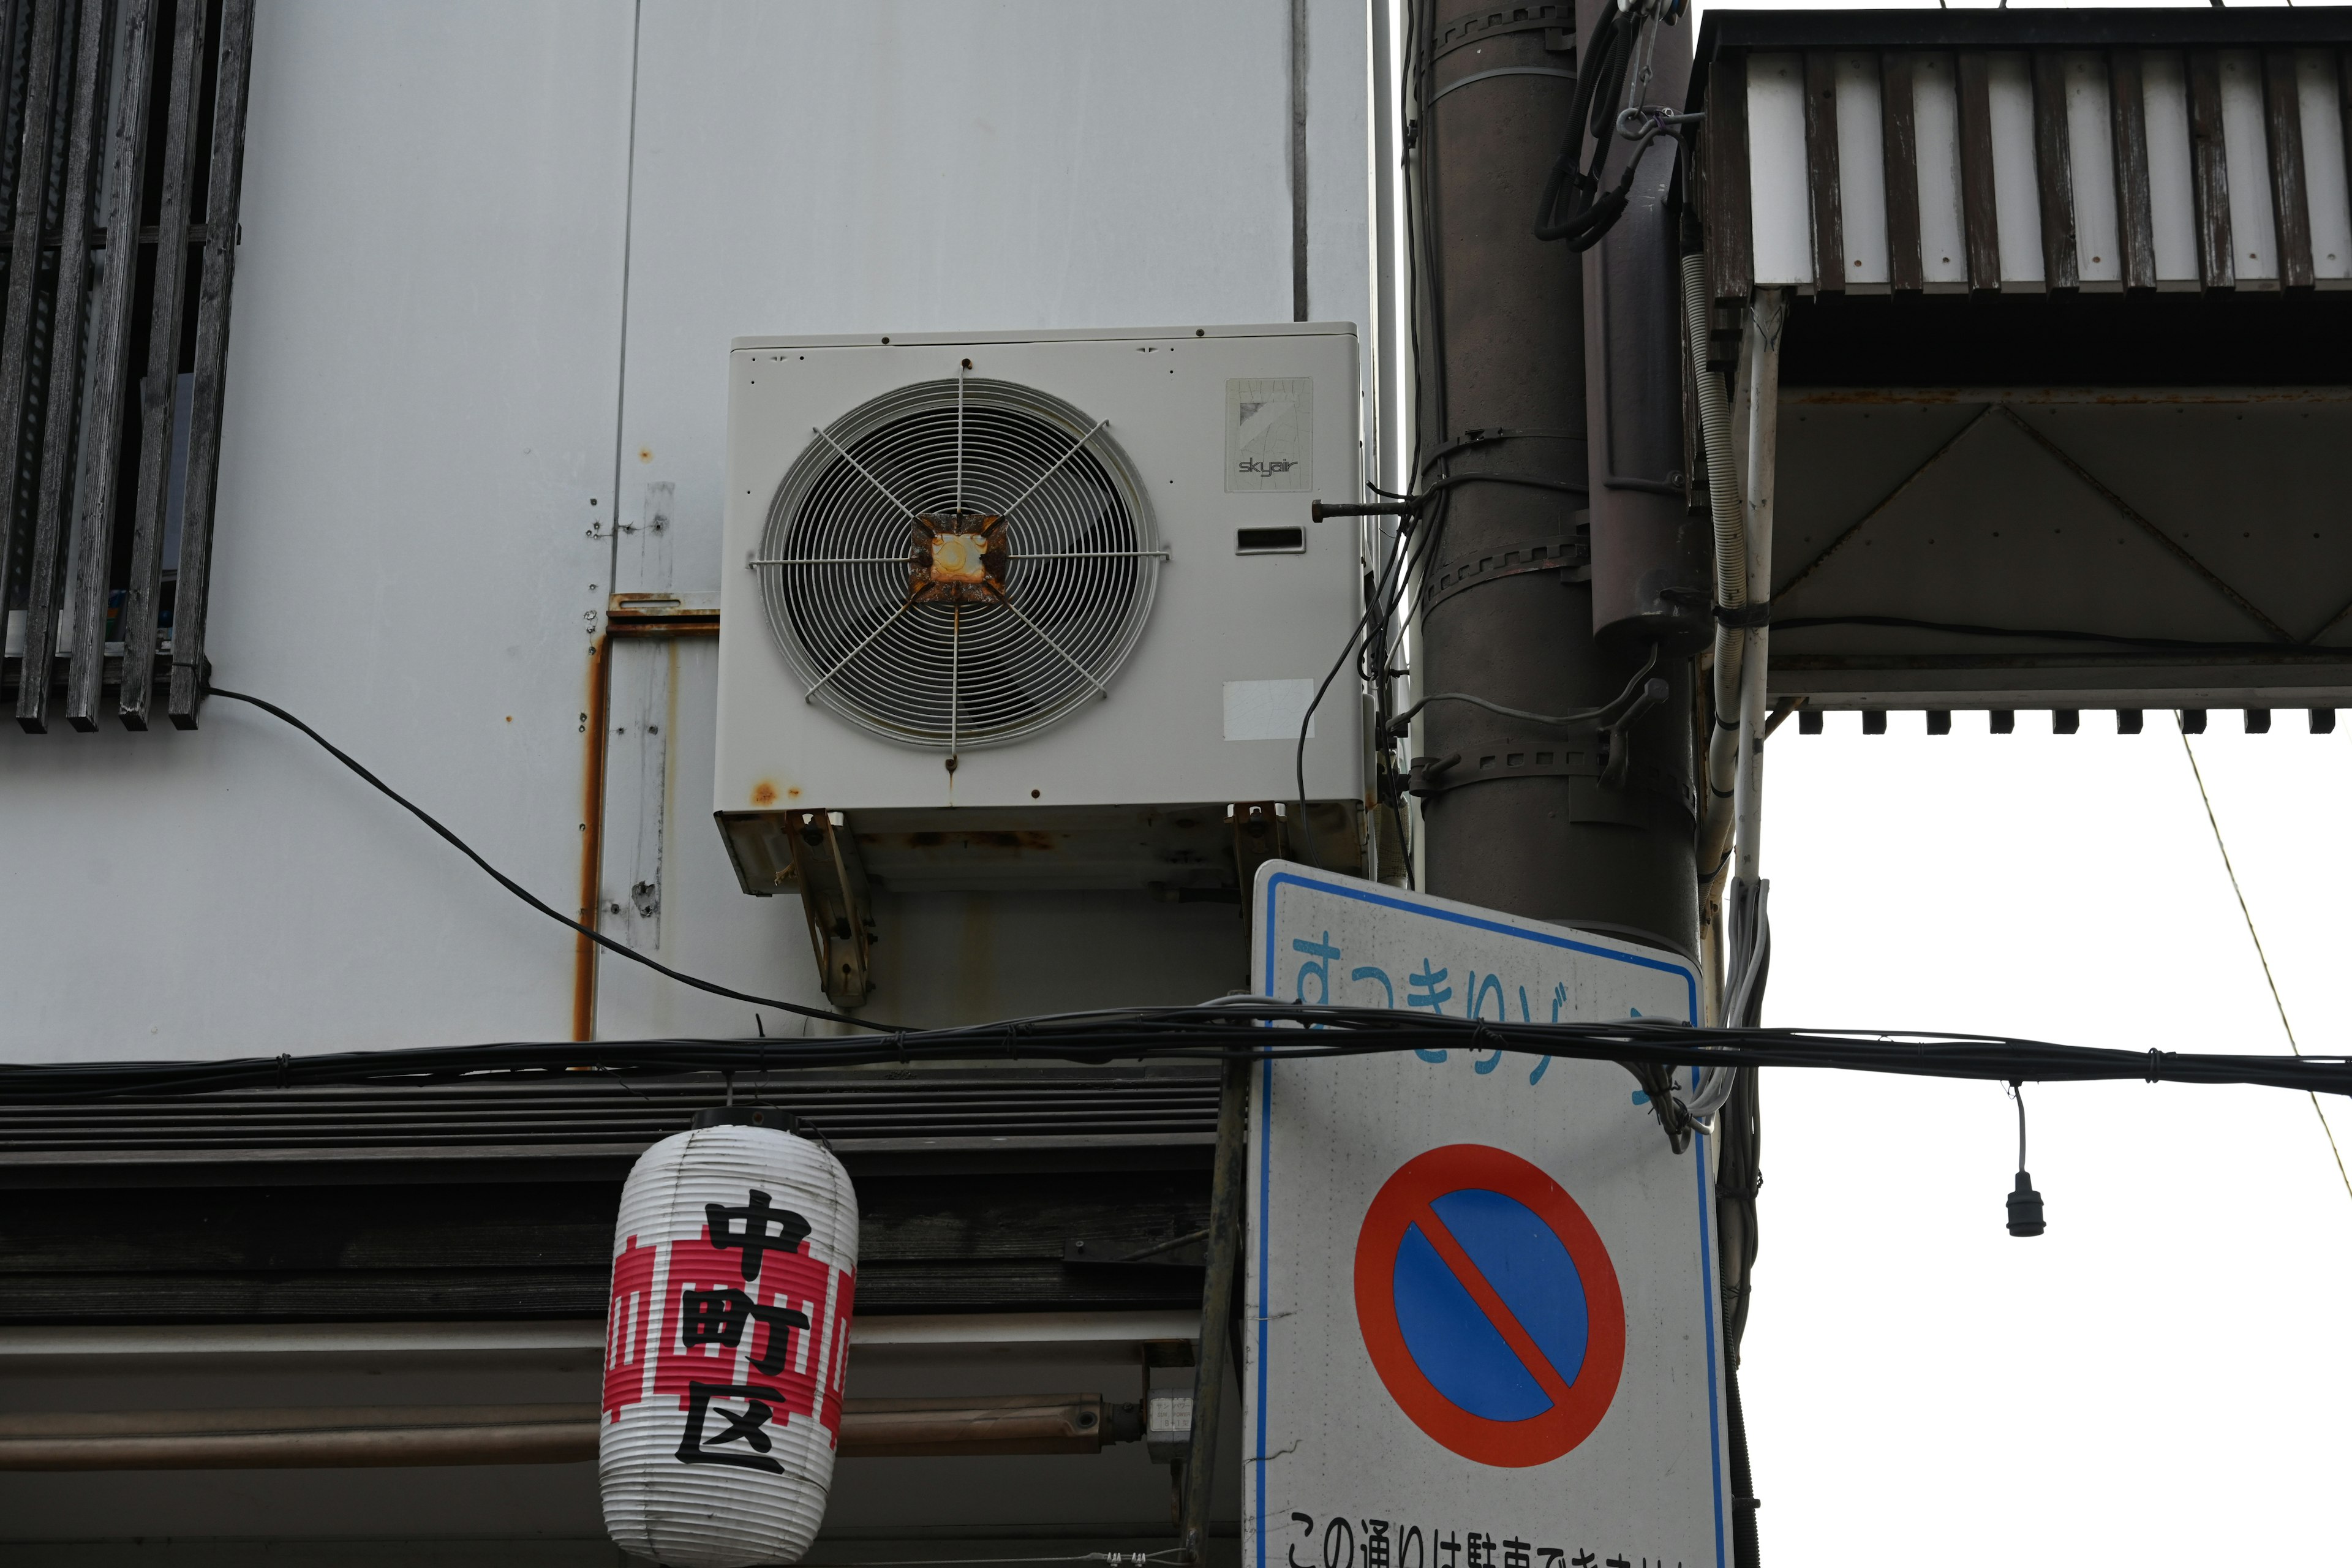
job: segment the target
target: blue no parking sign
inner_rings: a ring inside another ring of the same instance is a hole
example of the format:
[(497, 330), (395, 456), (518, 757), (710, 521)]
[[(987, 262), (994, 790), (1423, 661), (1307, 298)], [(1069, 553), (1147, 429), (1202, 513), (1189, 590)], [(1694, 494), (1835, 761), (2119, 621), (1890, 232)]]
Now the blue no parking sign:
[(1575, 1201), (1538, 1166), (1499, 1149), (1465, 1143), (1432, 1150), (1406, 1163), (1384, 1184), (1368, 1208), (1355, 1254), (1355, 1297), (1360, 1330), (1374, 1367), (1399, 1406), (1423, 1431), (1457, 1455), (1487, 1466), (1519, 1468), (1547, 1463), (1583, 1442), (1605, 1414), (1618, 1384), (1624, 1353), (1624, 1315), (1615, 1271), (1605, 1247)]
[[(1696, 1567), (1727, 1563), (1728, 1526), (1707, 1141), (1675, 1154), (1619, 1067), (1483, 1047), (1268, 1062), (1254, 1080), (1245, 1394), (1251, 1446), (1244, 1518), (1248, 1568), (1280, 1568), (1320, 1555), (1333, 1568), (1378, 1540), (1389, 1568), (1433, 1568), (1615, 1558)], [(1261, 994), (1513, 1021), (1692, 1017), (1697, 977), (1684, 957), (1277, 862), (1259, 872), (1252, 981)]]

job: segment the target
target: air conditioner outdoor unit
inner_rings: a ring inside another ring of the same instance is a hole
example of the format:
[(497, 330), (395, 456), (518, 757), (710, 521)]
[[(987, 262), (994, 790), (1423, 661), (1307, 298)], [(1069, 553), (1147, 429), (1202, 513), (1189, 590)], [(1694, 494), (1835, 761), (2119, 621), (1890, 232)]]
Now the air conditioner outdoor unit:
[(1360, 497), (1359, 347), (1351, 325), (1300, 324), (1199, 329), (736, 340), (731, 355), (716, 810), (747, 890), (855, 893), (852, 883), (913, 889), (1158, 887), (1170, 896), (1245, 886), (1258, 843), (1335, 868), (1362, 868), (1368, 763), (1362, 686), (1349, 662), (1316, 705), (1305, 745), (1303, 804), (1294, 754), (1310, 696), (1347, 647), (1362, 610), (1362, 532), (1353, 521), (1310, 521), (1309, 502)]

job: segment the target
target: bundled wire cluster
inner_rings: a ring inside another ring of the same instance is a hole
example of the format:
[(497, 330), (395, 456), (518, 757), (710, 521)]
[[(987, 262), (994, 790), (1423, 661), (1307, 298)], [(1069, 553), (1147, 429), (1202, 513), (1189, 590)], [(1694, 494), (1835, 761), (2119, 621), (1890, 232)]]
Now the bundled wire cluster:
[(1525, 1023), (1236, 998), (1210, 1005), (1081, 1012), (940, 1029), (878, 1029), (863, 1036), (792, 1039), (684, 1037), (632, 1041), (531, 1042), (189, 1061), (36, 1064), (0, 1067), (0, 1103), (25, 1104), (282, 1087), (424, 1083), (595, 1068), (621, 1075), (778, 1071), (878, 1064), (987, 1060), (1049, 1061), (1092, 1065), (1140, 1060), (1312, 1059), (1406, 1051), (1463, 1051), (1619, 1062), (1645, 1082), (1674, 1068), (1811, 1068), (1998, 1081), (2124, 1081), (2252, 1085), (2352, 1095), (2352, 1058), (2101, 1049), (2005, 1037), (1748, 1027), (1708, 1028), (1642, 1018), (1611, 1023)]
[[(1651, 75), (1650, 58), (1658, 23), (1673, 24), (1683, 8), (1683, 0), (1621, 0), (1603, 6), (1591, 37), (1584, 42), (1568, 134), (1539, 200), (1533, 233), (1538, 240), (1565, 240), (1573, 250), (1584, 251), (1597, 244), (1624, 214), (1642, 158), (1659, 136), (1676, 137), (1672, 127), (1689, 118), (1635, 103)], [(1600, 191), (1600, 176), (1609, 155), (1611, 129), (1634, 143), (1617, 184), (1606, 193)], [(1563, 195), (1570, 197), (1567, 213), (1559, 211)]]

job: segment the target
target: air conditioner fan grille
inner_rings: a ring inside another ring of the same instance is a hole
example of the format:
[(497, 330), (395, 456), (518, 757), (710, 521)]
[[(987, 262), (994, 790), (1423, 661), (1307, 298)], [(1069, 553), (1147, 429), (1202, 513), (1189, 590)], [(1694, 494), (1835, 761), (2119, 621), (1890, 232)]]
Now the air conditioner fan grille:
[(758, 560), (770, 621), (805, 691), (853, 722), (893, 740), (953, 752), (1029, 736), (1102, 695), (1140, 633), (1155, 590), (1160, 549), (1140, 485), (1105, 427), (1058, 399), (1017, 384), (967, 378), (911, 385), (861, 406), (816, 435), (778, 488)]

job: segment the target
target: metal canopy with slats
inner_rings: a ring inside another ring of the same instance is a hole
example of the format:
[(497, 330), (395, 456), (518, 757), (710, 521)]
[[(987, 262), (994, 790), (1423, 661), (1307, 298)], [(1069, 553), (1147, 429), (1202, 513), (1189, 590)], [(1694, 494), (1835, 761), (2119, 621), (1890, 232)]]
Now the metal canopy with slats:
[(251, 45), (252, 0), (18, 0), (0, 6), (5, 107), (0, 121), (0, 207), (7, 237), (5, 289), (0, 289), (0, 574), (8, 621), (0, 685), (25, 731), (46, 731), (59, 710), (72, 729), (94, 730), (109, 706), (128, 729), (148, 729), (159, 704), (173, 727), (195, 728), (205, 666), (203, 648)]
[(1718, 299), (1743, 299), (1751, 286), (1782, 286), (1827, 294), (2352, 289), (2352, 196), (2347, 180), (2352, 18), (2326, 8), (2289, 12), (2158, 11), (1716, 13), (1707, 19), (1691, 94), (1709, 115), (1702, 184), (1711, 268)]
[(2352, 706), (2352, 12), (2324, 10), (1714, 12), (1704, 24), (1690, 102), (1706, 117), (1685, 171), (1685, 193), (1701, 219), (1720, 347), (1756, 289), (1780, 289), (1792, 299), (1780, 344), (1770, 689), (1774, 700), (1842, 708), (2312, 708)]

